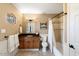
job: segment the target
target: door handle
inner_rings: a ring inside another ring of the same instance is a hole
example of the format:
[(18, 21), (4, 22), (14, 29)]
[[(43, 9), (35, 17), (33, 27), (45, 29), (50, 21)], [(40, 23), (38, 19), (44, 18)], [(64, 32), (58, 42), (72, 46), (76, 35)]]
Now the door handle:
[(75, 49), (75, 47), (73, 45), (69, 44), (69, 47), (73, 49)]

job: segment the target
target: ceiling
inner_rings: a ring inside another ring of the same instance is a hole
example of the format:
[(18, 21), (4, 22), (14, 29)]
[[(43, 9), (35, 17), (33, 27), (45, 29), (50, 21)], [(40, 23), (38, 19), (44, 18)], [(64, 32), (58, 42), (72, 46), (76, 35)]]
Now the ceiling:
[(37, 14), (41, 13), (46, 14), (57, 14), (63, 11), (63, 4), (61, 3), (16, 3), (14, 4), (18, 10), (22, 13), (28, 13)]

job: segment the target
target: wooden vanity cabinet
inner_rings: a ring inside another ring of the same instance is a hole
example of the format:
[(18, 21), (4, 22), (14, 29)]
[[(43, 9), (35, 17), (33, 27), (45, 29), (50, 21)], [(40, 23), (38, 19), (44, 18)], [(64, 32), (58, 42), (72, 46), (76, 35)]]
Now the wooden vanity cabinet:
[(36, 35), (34, 34), (30, 36), (31, 35), (25, 35), (27, 34), (23, 35), (22, 34), (20, 35), (19, 36), (19, 40), (20, 44), (19, 48), (22, 49), (39, 49), (40, 47), (40, 39), (39, 35)]

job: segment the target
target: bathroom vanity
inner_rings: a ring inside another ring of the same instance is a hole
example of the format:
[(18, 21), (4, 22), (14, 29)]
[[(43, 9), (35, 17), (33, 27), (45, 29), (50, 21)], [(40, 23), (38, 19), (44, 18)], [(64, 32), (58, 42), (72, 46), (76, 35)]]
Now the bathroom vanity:
[(40, 47), (40, 38), (39, 34), (33, 33), (28, 33), (26, 34), (22, 33), (24, 34), (19, 34), (19, 40), (20, 46), (19, 44), (19, 49), (39, 49)]

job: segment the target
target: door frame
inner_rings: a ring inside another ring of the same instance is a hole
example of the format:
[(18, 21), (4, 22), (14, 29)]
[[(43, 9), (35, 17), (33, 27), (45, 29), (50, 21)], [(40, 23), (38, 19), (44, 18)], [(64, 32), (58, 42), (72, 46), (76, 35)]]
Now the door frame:
[[(67, 15), (63, 16), (63, 30), (64, 28), (63, 33), (63, 41), (62, 39), (63, 47), (63, 56), (69, 56), (70, 52), (69, 54), (69, 45), (70, 33), (70, 25), (69, 27), (70, 23), (70, 19), (69, 21), (70, 14), (68, 13), (70, 12), (69, 8), (69, 4), (67, 4)], [(64, 7), (63, 8), (64, 10)]]

